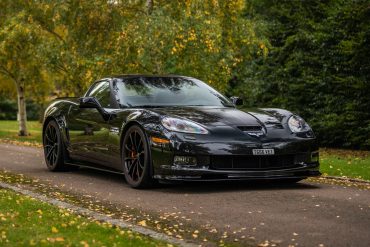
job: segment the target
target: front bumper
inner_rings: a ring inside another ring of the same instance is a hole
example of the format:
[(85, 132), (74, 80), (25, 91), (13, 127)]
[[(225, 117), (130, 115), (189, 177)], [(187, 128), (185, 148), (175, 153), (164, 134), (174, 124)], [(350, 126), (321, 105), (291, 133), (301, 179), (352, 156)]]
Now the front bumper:
[(320, 176), (322, 174), (319, 171), (319, 163), (315, 162), (317, 163), (301, 164), (298, 166), (293, 168), (270, 170), (215, 170), (204, 167), (205, 168), (192, 168), (176, 166), (161, 166), (162, 170), (161, 174), (156, 174), (154, 178), (162, 180), (185, 181), (210, 181), (233, 180), (254, 180), (275, 179), (298, 178), (304, 179), (304, 178), (316, 176)]
[[(173, 134), (166, 136), (159, 136), (171, 140), (166, 144), (161, 144), (151, 143), (151, 151), (154, 171), (153, 178), (163, 180), (187, 181), (244, 180), (269, 179), (302, 178), (320, 175), (318, 157), (312, 160), (312, 154), (316, 153), (318, 155), (318, 146), (315, 138), (301, 138), (293, 136), (289, 136), (289, 138), (266, 138), (262, 140), (242, 136), (230, 138), (228, 133), (223, 136), (215, 137), (211, 135), (194, 136), (194, 139), (189, 139), (187, 134)], [(192, 156), (196, 157), (198, 163), (194, 166), (188, 166), (185, 164), (174, 164), (174, 156)], [(254, 149), (274, 149), (275, 154), (270, 156), (254, 156), (252, 150)]]

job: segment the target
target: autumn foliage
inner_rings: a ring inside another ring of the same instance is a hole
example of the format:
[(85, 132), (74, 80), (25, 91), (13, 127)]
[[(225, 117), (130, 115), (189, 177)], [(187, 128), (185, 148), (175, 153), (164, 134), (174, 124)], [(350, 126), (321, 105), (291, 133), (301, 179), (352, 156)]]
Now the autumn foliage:
[[(54, 96), (80, 96), (95, 79), (115, 74), (141, 73), (146, 74), (181, 74), (199, 78), (229, 96), (236, 94), (243, 97), (247, 106), (265, 106), (286, 108), (300, 114), (313, 126), (323, 146), (370, 148), (369, 81), (369, 49), (367, 43), (369, 39), (369, 1), (304, 1), (226, 0), (194, 0), (172, 1), (160, 0), (146, 1), (101, 0), (41, 1), (1, 0), (0, 5), (0, 94), (3, 98), (30, 99), (42, 106)], [(18, 103), (18, 110), (22, 113), (22, 104)]]

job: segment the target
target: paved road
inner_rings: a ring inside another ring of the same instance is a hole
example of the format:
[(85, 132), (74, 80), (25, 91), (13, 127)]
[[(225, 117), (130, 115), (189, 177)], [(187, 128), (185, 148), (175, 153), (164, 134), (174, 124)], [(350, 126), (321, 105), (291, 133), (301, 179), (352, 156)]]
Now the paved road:
[(58, 173), (48, 172), (45, 166), (41, 149), (4, 144), (0, 144), (0, 168), (43, 180), (47, 180), (56, 185), (63, 185), (74, 192), (93, 195), (102, 200), (106, 200), (119, 205), (124, 205), (145, 210), (149, 212), (178, 212), (200, 226), (208, 225), (221, 231), (226, 231), (234, 238), (250, 237), (255, 238), (257, 243), (267, 240), (273, 240), (281, 246), (295, 245), (306, 246), (370, 246), (370, 191), (336, 185), (318, 184), (303, 182), (294, 185), (286, 186), (274, 184), (234, 183), (206, 183), (163, 186), (152, 190), (133, 190), (124, 181), (123, 176), (86, 169), (72, 172)]

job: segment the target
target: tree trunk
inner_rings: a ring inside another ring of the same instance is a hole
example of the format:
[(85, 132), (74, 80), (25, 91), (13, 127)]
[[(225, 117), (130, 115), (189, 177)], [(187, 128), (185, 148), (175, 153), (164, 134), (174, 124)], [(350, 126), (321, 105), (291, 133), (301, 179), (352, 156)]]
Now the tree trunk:
[(25, 99), (24, 88), (23, 86), (18, 85), (17, 88), (18, 106), (18, 113), (17, 117), (19, 124), (19, 131), (18, 135), (21, 136), (27, 136), (28, 134), (26, 123), (27, 122), (26, 105)]
[(147, 13), (150, 15), (152, 13), (154, 4), (154, 0), (147, 0), (146, 3)]

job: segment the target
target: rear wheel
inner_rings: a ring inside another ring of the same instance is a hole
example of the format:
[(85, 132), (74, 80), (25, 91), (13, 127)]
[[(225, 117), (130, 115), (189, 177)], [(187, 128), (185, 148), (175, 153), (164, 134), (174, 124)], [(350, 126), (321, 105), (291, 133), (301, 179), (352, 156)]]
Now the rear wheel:
[(61, 135), (57, 123), (53, 120), (51, 120), (47, 125), (45, 129), (43, 138), (44, 154), (45, 160), (47, 167), (50, 171), (59, 171), (66, 170), (67, 166), (64, 163), (64, 147), (61, 139)]
[(147, 188), (153, 186), (153, 180), (151, 176), (151, 158), (149, 146), (147, 138), (145, 134), (141, 128), (135, 125), (128, 129), (126, 133), (123, 141), (122, 150), (122, 160), (124, 172), (125, 177), (127, 182), (131, 187), (136, 188)]

